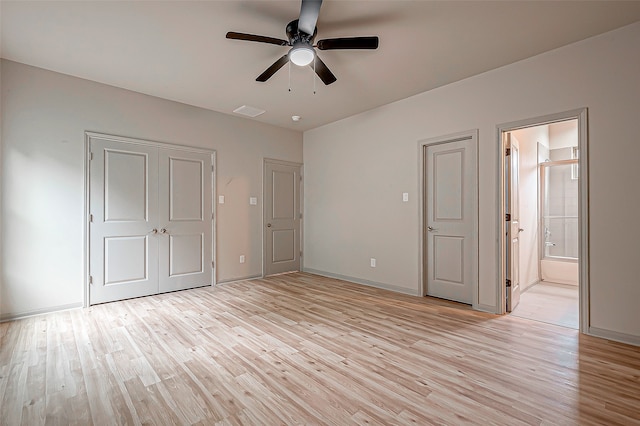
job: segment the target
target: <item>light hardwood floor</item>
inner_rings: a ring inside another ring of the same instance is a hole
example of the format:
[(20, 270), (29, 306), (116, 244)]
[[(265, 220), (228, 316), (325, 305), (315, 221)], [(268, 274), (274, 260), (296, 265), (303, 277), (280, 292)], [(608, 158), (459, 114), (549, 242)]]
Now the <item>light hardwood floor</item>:
[(640, 424), (640, 348), (581, 335), (575, 330), (509, 316), (495, 316), (439, 300), (407, 296), (301, 273), (130, 300), (0, 324), (0, 418), (3, 425), (76, 424), (248, 424), (263, 425), (286, 424), (505, 424)]
[(578, 287), (545, 282), (541, 282), (530, 287), (521, 295), (520, 302), (511, 314), (520, 317), (562, 326), (579, 329), (579, 298)]

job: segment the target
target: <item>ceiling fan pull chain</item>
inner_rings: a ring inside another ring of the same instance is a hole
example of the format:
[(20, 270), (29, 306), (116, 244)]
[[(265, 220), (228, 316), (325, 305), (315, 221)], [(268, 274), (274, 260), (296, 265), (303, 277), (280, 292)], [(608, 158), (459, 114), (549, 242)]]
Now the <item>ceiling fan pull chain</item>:
[(291, 86), (291, 62), (289, 61), (288, 65), (289, 79), (288, 77), (289, 82), (289, 86), (288, 91), (290, 92), (292, 91)]
[(314, 70), (313, 77), (313, 93), (315, 96), (316, 92), (316, 57), (314, 57), (313, 66)]

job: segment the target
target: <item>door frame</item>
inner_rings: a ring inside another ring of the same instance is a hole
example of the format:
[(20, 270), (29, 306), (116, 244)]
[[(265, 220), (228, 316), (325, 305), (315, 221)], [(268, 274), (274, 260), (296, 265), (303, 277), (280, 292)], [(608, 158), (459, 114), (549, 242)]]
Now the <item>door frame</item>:
[(172, 149), (177, 149), (194, 152), (208, 154), (211, 156), (212, 212), (211, 224), (212, 242), (212, 259), (210, 259), (212, 267), (212, 281), (211, 286), (215, 286), (217, 282), (216, 227), (217, 216), (216, 209), (216, 151), (184, 145), (162, 142), (132, 138), (89, 131), (85, 131), (84, 156), (84, 185), (83, 250), (83, 307), (86, 308), (90, 306), (90, 255), (89, 251), (90, 243), (90, 183), (91, 149), (91, 139), (96, 138), (134, 145), (139, 145), (152, 146), (157, 148)]
[(506, 249), (504, 236), (506, 232), (505, 209), (505, 198), (504, 194), (505, 186), (505, 148), (503, 142), (503, 133), (520, 129), (575, 119), (578, 121), (579, 175), (579, 192), (578, 196), (579, 214), (578, 222), (579, 234), (579, 329), (580, 333), (588, 333), (590, 324), (589, 299), (589, 218), (588, 183), (589, 179), (588, 168), (588, 111), (587, 107), (523, 120), (496, 125), (497, 186), (497, 194), (496, 238), (497, 242), (496, 261), (498, 280), (496, 284), (496, 314), (506, 314), (506, 289), (504, 284), (507, 278), (505, 264)]
[(264, 157), (262, 164), (262, 218), (261, 222), (262, 254), (262, 277), (266, 277), (266, 264), (265, 257), (267, 252), (266, 247), (266, 243), (267, 243), (265, 235), (266, 231), (265, 222), (266, 224), (265, 218), (266, 212), (265, 207), (266, 203), (264, 202), (266, 194), (266, 178), (265, 176), (267, 164), (276, 164), (294, 167), (298, 167), (300, 179), (299, 186), (300, 217), (299, 242), (299, 263), (300, 261), (299, 271), (303, 271), (303, 238), (304, 202), (304, 186), (303, 163), (294, 162)]
[(426, 222), (428, 215), (426, 214), (428, 206), (426, 193), (428, 184), (427, 179), (428, 175), (424, 159), (427, 146), (441, 145), (462, 140), (471, 139), (476, 146), (476, 156), (475, 160), (476, 166), (475, 184), (473, 188), (473, 209), (474, 214), (472, 219), (476, 238), (473, 248), (473, 264), (472, 266), (474, 287), (472, 293), (472, 308), (478, 310), (487, 310), (479, 305), (479, 240), (478, 236), (479, 222), (479, 166), (478, 162), (479, 154), (478, 137), (479, 133), (478, 128), (466, 131), (426, 139), (418, 141), (418, 157), (419, 179), (418, 203), (419, 217), (419, 295), (423, 297), (427, 295), (427, 263), (428, 259), (427, 240), (424, 233), (427, 226)]

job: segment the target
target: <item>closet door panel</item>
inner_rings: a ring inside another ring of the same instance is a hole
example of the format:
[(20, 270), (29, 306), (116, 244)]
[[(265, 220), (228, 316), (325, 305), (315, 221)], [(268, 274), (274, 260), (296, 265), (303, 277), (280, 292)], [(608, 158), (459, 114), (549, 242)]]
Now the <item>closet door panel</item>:
[(89, 224), (89, 270), (91, 279), (89, 295), (90, 304), (94, 304), (158, 293), (158, 237), (154, 230), (158, 222), (157, 211), (158, 195), (157, 182), (157, 148), (143, 145), (136, 145), (99, 138), (90, 138), (91, 151), (89, 209), (92, 220)]
[(159, 292), (166, 292), (208, 285), (212, 285), (212, 162), (210, 154), (174, 149), (159, 149), (159, 224), (160, 228), (159, 251)]

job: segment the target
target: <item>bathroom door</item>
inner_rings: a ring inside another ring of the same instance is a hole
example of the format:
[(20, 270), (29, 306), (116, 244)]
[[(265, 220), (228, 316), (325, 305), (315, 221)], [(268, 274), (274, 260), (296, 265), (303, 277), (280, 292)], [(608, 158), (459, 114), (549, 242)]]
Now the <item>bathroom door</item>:
[(264, 160), (264, 245), (263, 272), (264, 276), (300, 270), (301, 203), (300, 198), (301, 168), (300, 164), (274, 160)]
[(507, 215), (506, 222), (507, 256), (505, 264), (507, 269), (506, 274), (507, 279), (506, 286), (507, 299), (506, 308), (507, 312), (511, 312), (515, 309), (519, 302), (521, 289), (520, 285), (519, 252), (519, 233), (523, 230), (520, 228), (519, 215), (519, 145), (517, 139), (509, 133), (504, 133), (506, 152), (505, 161), (506, 179), (505, 210)]

